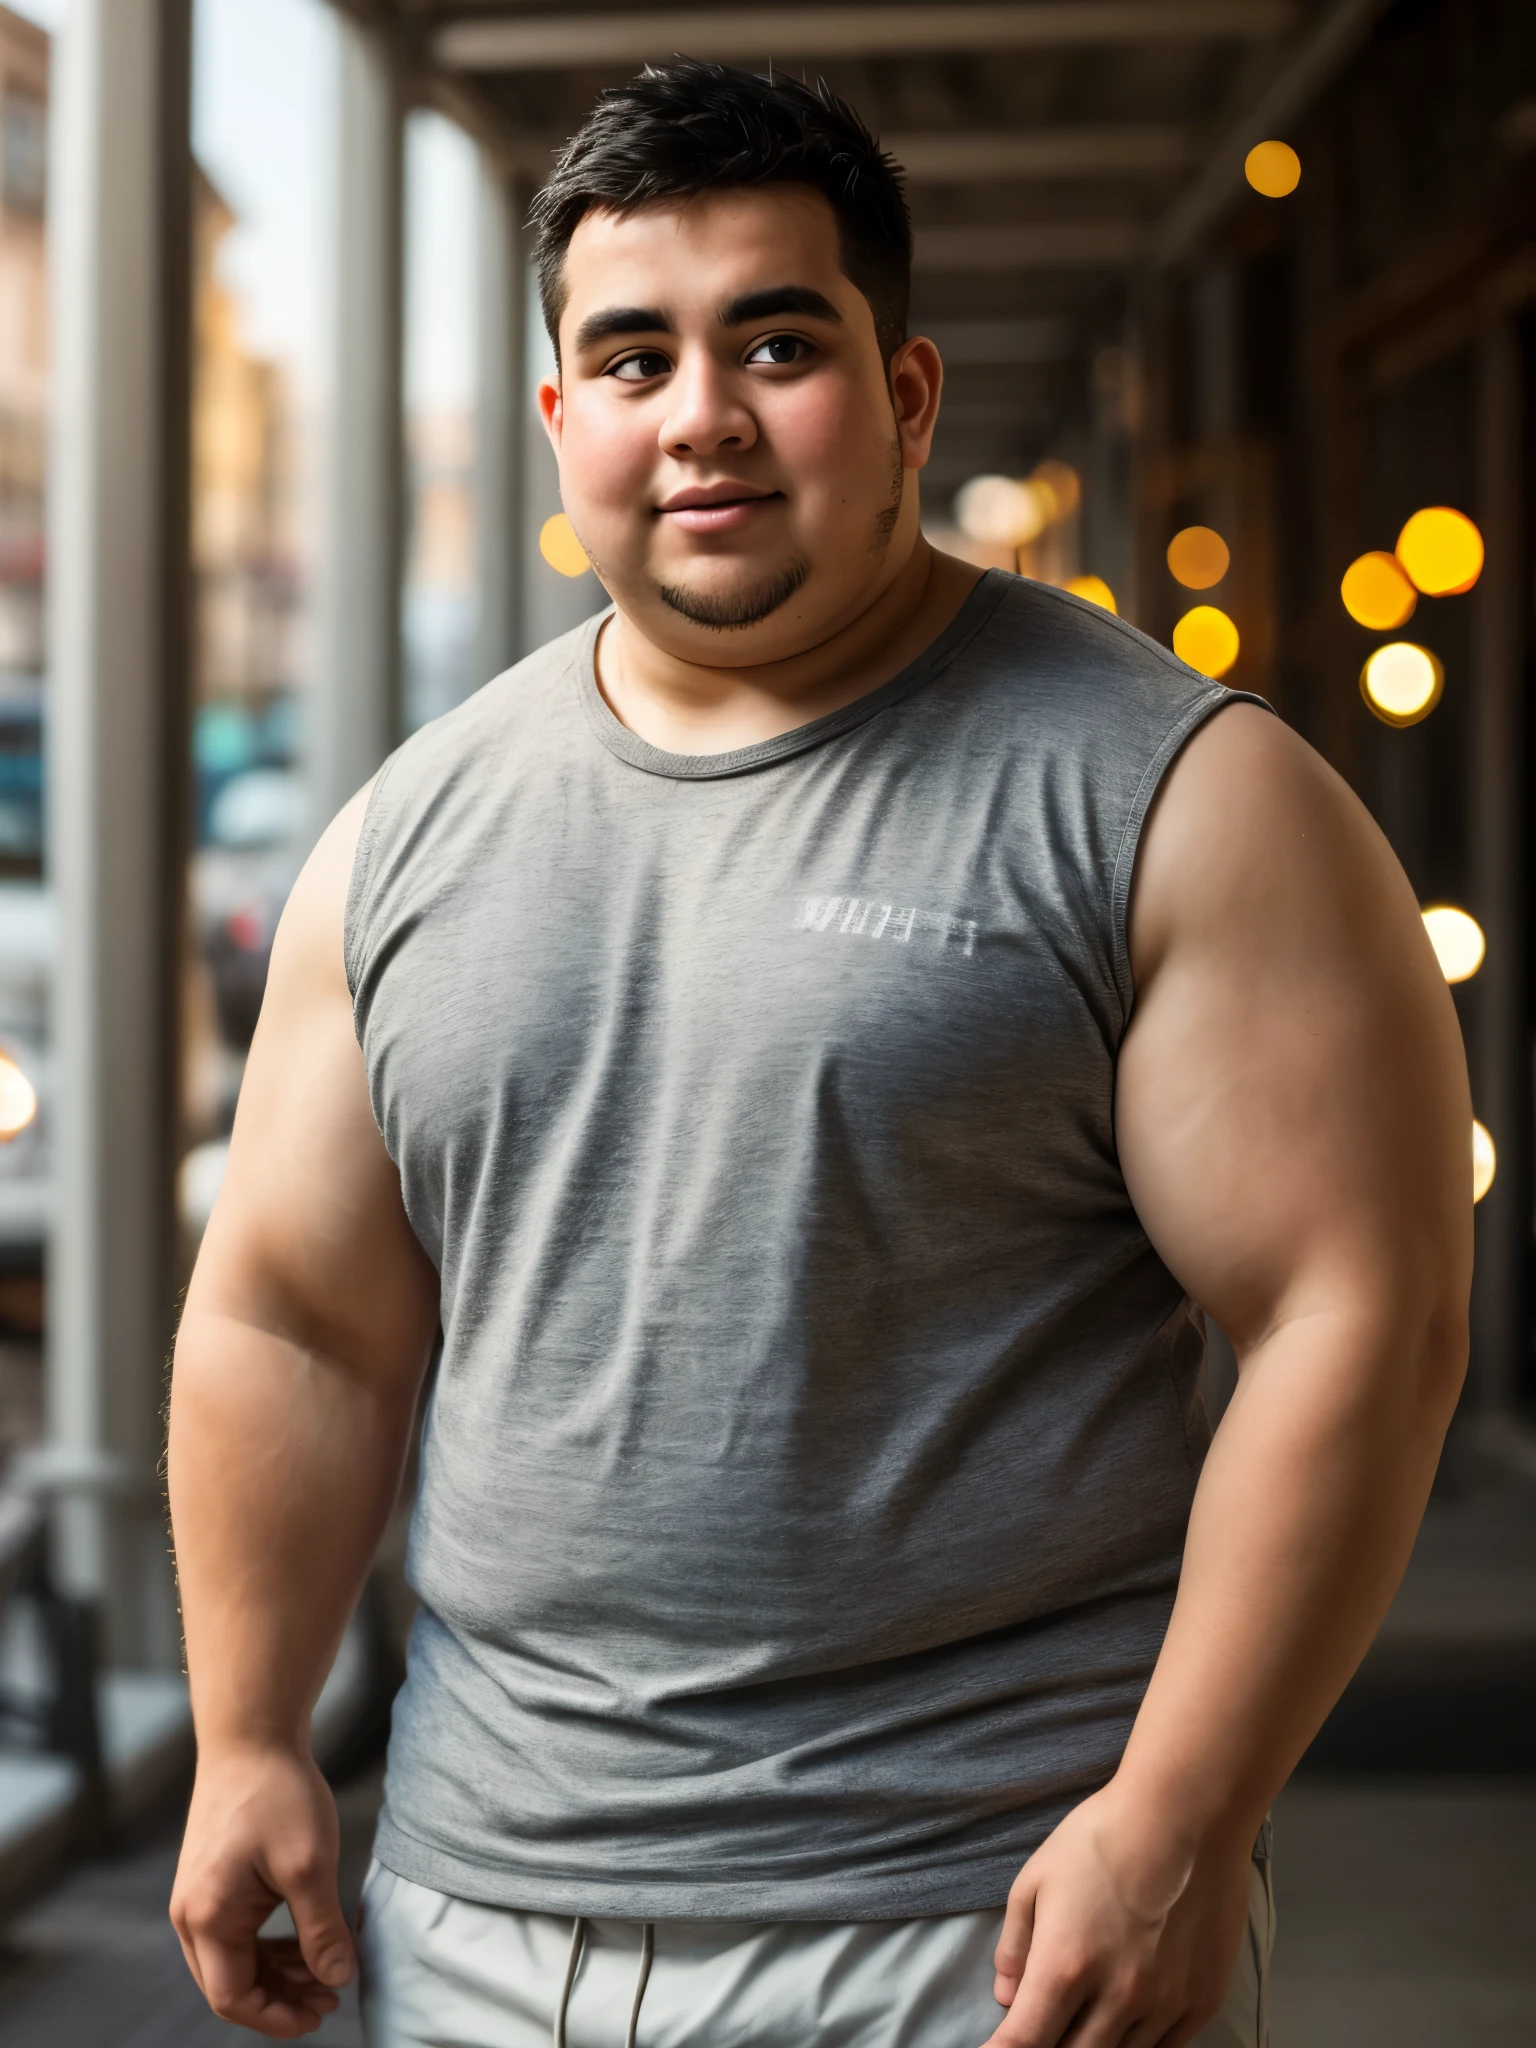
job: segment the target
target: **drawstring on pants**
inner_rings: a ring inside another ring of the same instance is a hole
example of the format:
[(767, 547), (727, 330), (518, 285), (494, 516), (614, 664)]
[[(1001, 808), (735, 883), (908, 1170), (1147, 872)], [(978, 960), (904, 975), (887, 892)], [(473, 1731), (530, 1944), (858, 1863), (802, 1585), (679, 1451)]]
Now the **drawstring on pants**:
[[(566, 2048), (566, 2029), (569, 2004), (586, 1945), (588, 1923), (584, 1917), (574, 1919), (570, 1954), (553, 2027), (553, 2048)], [(639, 2018), (654, 1955), (654, 1924), (646, 1921), (643, 1925), (640, 1963), (632, 2009), (624, 2048), (636, 2048)]]
[(587, 1926), (585, 1919), (579, 1917), (574, 1920), (571, 1950), (553, 2029), (553, 2048), (566, 2048), (566, 2026), (568, 2006), (585, 1945)]
[(654, 1923), (647, 1922), (643, 1925), (641, 1957), (635, 1993), (626, 2041), (625, 2048), (636, 2048), (639, 2017), (654, 1954)]

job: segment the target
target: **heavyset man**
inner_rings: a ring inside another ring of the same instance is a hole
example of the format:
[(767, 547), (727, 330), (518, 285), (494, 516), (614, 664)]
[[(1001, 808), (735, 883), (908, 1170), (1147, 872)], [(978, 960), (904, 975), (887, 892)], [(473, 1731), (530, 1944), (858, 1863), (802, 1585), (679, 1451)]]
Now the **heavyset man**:
[[(567, 509), (613, 605), (406, 742), (322, 838), (285, 911), (229, 1154), (177, 1343), (169, 1466), (200, 1762), (172, 1915), (213, 2008), (278, 2039), (313, 2030), (355, 1965), (335, 1890), (336, 1813), (308, 1750), (309, 1713), (389, 1512), (426, 1388), (409, 1574), (420, 1600), (361, 1925), (365, 2018), (377, 2048), (619, 2047), (1230, 2048), (1262, 2041), (1270, 1938), (1267, 1809), (1372, 1637), (1407, 1558), (1464, 1367), (1470, 1236), (1467, 1087), (1455, 1019), (1404, 876), (1357, 801), (1291, 732), (1099, 609), (939, 555), (921, 534), (917, 485), (940, 404), (939, 354), (905, 329), (910, 236), (898, 175), (846, 106), (799, 85), (681, 61), (603, 97), (538, 202), (541, 289), (560, 368), (539, 394)], [(1197, 1303), (1233, 1335), (1241, 1378), (1208, 1451)], [(292, 1907), (297, 1944), (257, 1941), (277, 1901)]]

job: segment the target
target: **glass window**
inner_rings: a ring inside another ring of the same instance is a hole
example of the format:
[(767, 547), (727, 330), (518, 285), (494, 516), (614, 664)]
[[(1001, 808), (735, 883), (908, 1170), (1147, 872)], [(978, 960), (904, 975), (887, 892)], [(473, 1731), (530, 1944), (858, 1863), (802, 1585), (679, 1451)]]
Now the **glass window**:
[(477, 150), (466, 133), (435, 113), (413, 113), (406, 130), (406, 265), (405, 396), (407, 543), (402, 609), (403, 713), (408, 732), (452, 707), (487, 678), (472, 673), (477, 610), (474, 466), (476, 379), (476, 292)]
[(190, 877), (192, 947), (185, 984), (184, 1113), (194, 1150), (182, 1178), (183, 1214), (195, 1233), (211, 1195), (262, 993), (273, 930), (307, 845), (301, 757), (302, 705), (313, 668), (319, 429), (324, 383), (323, 265), (334, 114), (334, 23), (322, 0), (197, 0), (194, 22), (194, 341), (192, 555), (195, 607), (193, 850)]

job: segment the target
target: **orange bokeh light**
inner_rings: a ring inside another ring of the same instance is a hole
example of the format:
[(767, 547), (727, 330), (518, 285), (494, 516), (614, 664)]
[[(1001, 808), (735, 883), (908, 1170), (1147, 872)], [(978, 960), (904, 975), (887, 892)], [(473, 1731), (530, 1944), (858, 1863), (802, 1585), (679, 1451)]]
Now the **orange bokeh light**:
[(1401, 627), (1412, 615), (1417, 605), (1417, 592), (1396, 556), (1384, 551), (1374, 551), (1357, 558), (1345, 572), (1340, 588), (1345, 609), (1356, 622), (1372, 630), (1387, 631)]
[(1168, 544), (1166, 556), (1169, 569), (1177, 581), (1189, 588), (1207, 589), (1224, 578), (1230, 564), (1230, 551), (1221, 536), (1209, 527), (1197, 525), (1181, 529)]
[(1213, 679), (1223, 677), (1236, 662), (1240, 649), (1240, 638), (1235, 624), (1225, 612), (1213, 605), (1195, 606), (1180, 619), (1173, 632), (1173, 650), (1188, 666)]
[(1068, 592), (1118, 615), (1118, 608), (1112, 589), (1102, 578), (1091, 574), (1083, 574), (1069, 579), (1064, 587)]
[(1430, 506), (1417, 511), (1406, 523), (1397, 541), (1396, 556), (1414, 586), (1427, 596), (1458, 595), (1473, 588), (1484, 563), (1484, 543), (1476, 524), (1464, 514), (1447, 506)]

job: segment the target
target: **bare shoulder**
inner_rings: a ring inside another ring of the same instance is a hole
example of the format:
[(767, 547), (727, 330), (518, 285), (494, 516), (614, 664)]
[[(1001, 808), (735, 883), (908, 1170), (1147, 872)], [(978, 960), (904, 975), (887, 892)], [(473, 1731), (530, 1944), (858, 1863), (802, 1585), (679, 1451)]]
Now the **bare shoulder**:
[(1260, 708), (1233, 704), (1200, 728), (1167, 776), (1144, 832), (1134, 883), (1130, 937), (1137, 998), (1117, 1066), (1116, 1129), (1125, 1181), (1149, 1235), (1172, 1270), (1235, 1337), (1262, 1329), (1281, 1303), (1328, 1272), (1327, 1286), (1374, 1284), (1404, 1302), (1428, 1285), (1453, 1302), (1463, 1290), (1470, 1240), (1470, 1109), (1458, 1023), (1405, 874), (1362, 803), (1300, 738)]
[(347, 899), (362, 826), (373, 784), (371, 780), (345, 805), (322, 834), (305, 863), (289, 895), (274, 940), (268, 986), (268, 1008), (280, 1008), (286, 1001), (324, 995), (347, 997), (344, 944)]
[(1421, 967), (1430, 960), (1411, 889), (1386, 840), (1350, 787), (1284, 721), (1253, 704), (1228, 705), (1194, 733), (1165, 778), (1142, 832), (1132, 896), (1130, 943), (1138, 987), (1159, 967), (1171, 943), (1221, 937), (1225, 944), (1358, 943), (1373, 929), (1408, 947)]

